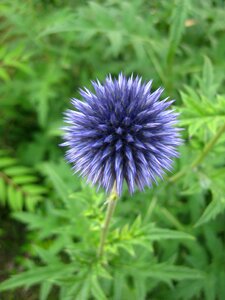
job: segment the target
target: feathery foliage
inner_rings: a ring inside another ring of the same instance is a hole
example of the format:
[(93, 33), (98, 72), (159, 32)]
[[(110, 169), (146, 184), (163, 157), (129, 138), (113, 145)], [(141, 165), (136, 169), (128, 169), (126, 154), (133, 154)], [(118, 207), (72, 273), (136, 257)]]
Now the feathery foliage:
[[(219, 0), (184, 1), (110, 0), (103, 1), (43, 0), (0, 0), (0, 165), (0, 298), (4, 300), (12, 299), (59, 300), (122, 299), (141, 300), (156, 299), (179, 300), (225, 300), (224, 240), (225, 194), (225, 166), (224, 162), (225, 144), (225, 92), (224, 88), (225, 16), (224, 2)], [(180, 126), (184, 128), (182, 135), (185, 141), (179, 150), (181, 154), (174, 164), (174, 173), (166, 176), (165, 181), (143, 193), (135, 191), (131, 199), (128, 189), (124, 188), (111, 224), (103, 258), (99, 259), (95, 253), (99, 243), (99, 233), (104, 221), (106, 196), (103, 190), (97, 192), (72, 173), (68, 164), (63, 160), (64, 152), (59, 146), (62, 141), (62, 133), (59, 128), (63, 126), (62, 114), (68, 107), (68, 102), (71, 97), (79, 98), (78, 87), (85, 86), (91, 90), (90, 80), (98, 78), (101, 82), (109, 73), (116, 78), (121, 70), (125, 76), (139, 75), (146, 81), (153, 79), (153, 91), (162, 85), (165, 89), (165, 94), (176, 100), (175, 105), (180, 114)]]

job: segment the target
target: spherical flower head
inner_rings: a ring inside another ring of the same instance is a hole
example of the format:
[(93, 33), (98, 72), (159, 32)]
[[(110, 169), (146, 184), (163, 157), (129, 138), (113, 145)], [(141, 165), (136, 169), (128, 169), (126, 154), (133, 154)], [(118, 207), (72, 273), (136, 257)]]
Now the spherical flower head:
[(120, 74), (118, 79), (114, 79), (109, 75), (102, 85), (98, 80), (92, 82), (94, 93), (85, 88), (80, 90), (80, 94), (84, 101), (72, 98), (72, 104), (76, 110), (69, 110), (66, 112), (65, 122), (69, 124), (64, 128), (64, 142), (62, 145), (68, 147), (66, 156), (68, 161), (73, 164), (73, 169), (78, 172), (90, 182), (104, 188), (107, 192), (111, 191), (115, 182), (117, 193), (120, 195), (122, 191), (124, 181), (126, 181), (130, 193), (133, 193), (137, 186), (141, 191), (146, 186), (151, 186), (153, 182), (157, 182), (157, 178), (162, 176), (166, 170), (171, 170), (172, 159), (179, 155), (176, 149), (181, 143), (179, 129), (175, 126), (177, 122), (177, 113), (168, 108), (173, 102), (167, 98), (163, 100), (159, 99), (163, 91), (162, 87), (153, 92), (151, 90), (152, 81), (147, 82), (142, 82), (141, 78), (132, 76), (128, 78)]

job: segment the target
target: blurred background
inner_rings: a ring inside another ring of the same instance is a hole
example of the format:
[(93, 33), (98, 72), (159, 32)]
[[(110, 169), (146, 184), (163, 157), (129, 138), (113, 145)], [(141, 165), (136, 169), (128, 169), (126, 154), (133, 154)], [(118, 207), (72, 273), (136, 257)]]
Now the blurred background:
[[(1, 0), (0, 5), (0, 266), (0, 299), (64, 299), (111, 299), (115, 300), (150, 299), (156, 300), (183, 299), (204, 299), (208, 300), (225, 299), (225, 225), (225, 163), (224, 159), (225, 143), (225, 92), (224, 88), (225, 50), (225, 4), (223, 0), (184, 0), (170, 1), (124, 0), (90, 1), (68, 0)], [(108, 266), (100, 266), (94, 259), (104, 212), (102, 205), (106, 195), (86, 185), (82, 179), (73, 175), (64, 158), (64, 150), (59, 147), (61, 140), (60, 128), (63, 124), (63, 112), (70, 107), (70, 97), (79, 97), (78, 88), (84, 86), (90, 88), (90, 80), (96, 79), (103, 80), (109, 72), (116, 77), (121, 71), (128, 75), (132, 73), (142, 76), (144, 80), (153, 79), (153, 88), (165, 87), (164, 96), (176, 99), (176, 109), (181, 113), (180, 124), (184, 129), (183, 136), (185, 142), (181, 149), (181, 157), (174, 164), (174, 173), (168, 175), (165, 181), (143, 193), (137, 192), (131, 198), (125, 189), (117, 209), (108, 247)], [(116, 227), (123, 229), (116, 232)]]

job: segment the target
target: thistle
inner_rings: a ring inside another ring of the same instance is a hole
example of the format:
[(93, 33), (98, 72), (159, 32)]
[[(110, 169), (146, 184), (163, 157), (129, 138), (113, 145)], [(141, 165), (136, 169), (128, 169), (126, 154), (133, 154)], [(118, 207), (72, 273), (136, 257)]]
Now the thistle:
[[(128, 78), (120, 74), (118, 79), (114, 79), (109, 75), (102, 84), (98, 81), (92, 81), (94, 93), (85, 88), (79, 90), (83, 101), (72, 99), (72, 104), (76, 110), (67, 110), (65, 121), (68, 125), (64, 129), (65, 133), (63, 146), (68, 147), (66, 158), (73, 166), (74, 171), (78, 172), (90, 182), (104, 188), (108, 192), (113, 192), (110, 197), (107, 216), (105, 221), (103, 241), (103, 247), (107, 232), (109, 220), (115, 207), (115, 199), (121, 195), (124, 182), (126, 182), (129, 192), (133, 193), (136, 187), (141, 190), (162, 178), (164, 173), (171, 170), (172, 159), (178, 155), (177, 147), (181, 142), (179, 129), (174, 126), (177, 122), (177, 113), (167, 108), (175, 101), (166, 99), (159, 100), (164, 89), (160, 88), (153, 92), (151, 90), (152, 81), (142, 82), (141, 78), (132, 76)], [(104, 251), (102, 246), (100, 254)]]

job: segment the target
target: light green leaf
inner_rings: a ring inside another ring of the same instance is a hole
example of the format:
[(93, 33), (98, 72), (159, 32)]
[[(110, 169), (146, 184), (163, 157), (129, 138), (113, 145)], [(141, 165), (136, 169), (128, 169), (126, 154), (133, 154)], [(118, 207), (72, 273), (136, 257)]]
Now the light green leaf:
[(31, 185), (25, 185), (23, 186), (23, 190), (27, 193), (31, 195), (39, 195), (44, 193), (48, 190), (46, 188), (42, 186), (35, 185), (29, 184)]
[(8, 82), (10, 80), (10, 76), (9, 75), (4, 68), (0, 68), (0, 79), (5, 80), (3, 81)]
[(5, 169), (4, 168), (4, 172), (9, 176), (13, 176), (26, 175), (32, 173), (32, 170), (30, 168), (22, 166), (11, 166), (13, 167), (9, 167)]
[(7, 196), (9, 205), (12, 210), (16, 210), (17, 209), (16, 202), (16, 191), (12, 185), (8, 185), (7, 188)]
[(58, 265), (54, 265), (43, 267), (36, 267), (31, 270), (24, 272), (20, 274), (14, 275), (10, 278), (4, 282), (0, 283), (0, 291), (3, 291), (16, 288), (22, 286), (29, 286), (40, 283), (41, 282), (46, 280), (47, 281), (51, 282), (60, 277), (66, 276), (69, 272), (70, 274), (73, 269), (72, 265), (67, 266), (63, 264), (56, 264)]
[(13, 181), (14, 183), (19, 185), (21, 184), (32, 183), (37, 181), (37, 178), (35, 176), (29, 175), (23, 175), (21, 176), (22, 175), (13, 177)]
[(156, 228), (152, 228), (148, 231), (149, 233), (149, 239), (153, 241), (159, 240), (170, 239), (189, 239), (194, 240), (195, 238), (191, 235), (187, 233), (179, 231), (168, 229)]
[(25, 199), (25, 206), (27, 210), (33, 212), (35, 209), (37, 203), (43, 200), (42, 196), (27, 196)]
[(17, 162), (16, 159), (8, 157), (1, 157), (0, 160), (0, 169), (4, 169), (6, 167), (13, 165)]

